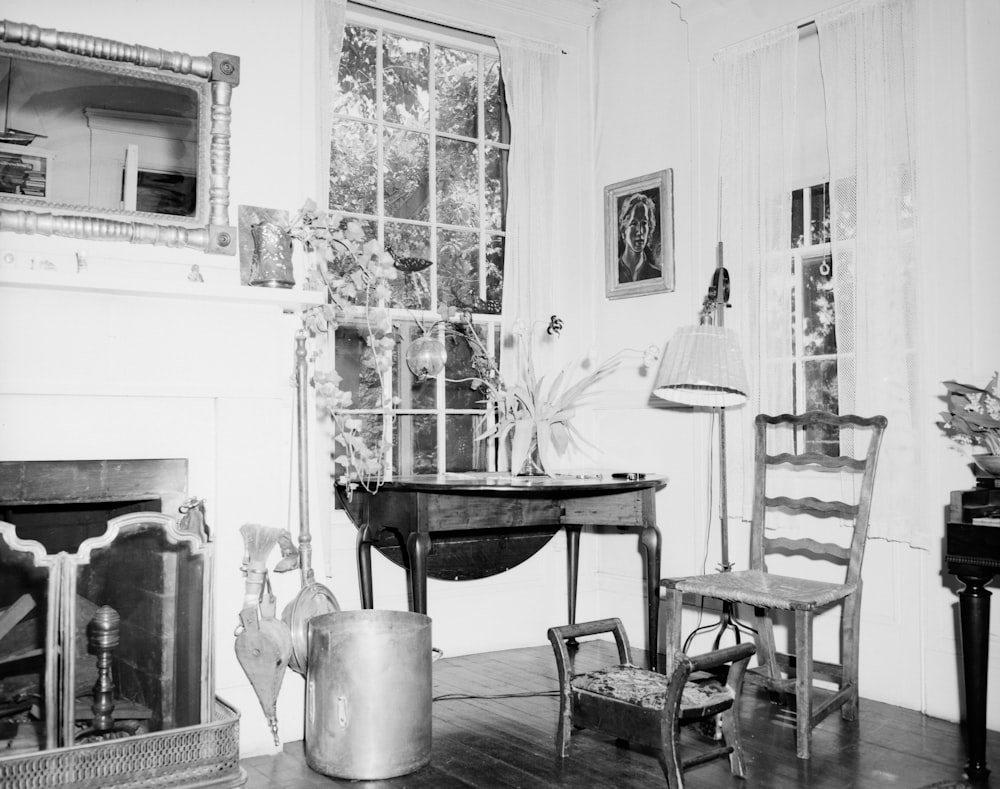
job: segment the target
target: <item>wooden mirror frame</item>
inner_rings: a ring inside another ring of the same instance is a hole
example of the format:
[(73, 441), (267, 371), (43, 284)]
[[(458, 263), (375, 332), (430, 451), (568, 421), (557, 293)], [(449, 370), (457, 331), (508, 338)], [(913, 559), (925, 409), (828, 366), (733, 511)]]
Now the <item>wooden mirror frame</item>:
[[(198, 249), (208, 253), (237, 254), (236, 230), (229, 222), (229, 178), (231, 110), (231, 90), (239, 84), (240, 61), (237, 56), (213, 52), (206, 56), (197, 56), (0, 19), (0, 54), (14, 55), (48, 50), (47, 59), (70, 66), (96, 63), (113, 72), (141, 78), (168, 71), (189, 83), (199, 94), (197, 203), (194, 218), (93, 208), (56, 203), (44, 204), (36, 199), (0, 194), (0, 231)], [(48, 213), (45, 208), (61, 209), (64, 213)]]

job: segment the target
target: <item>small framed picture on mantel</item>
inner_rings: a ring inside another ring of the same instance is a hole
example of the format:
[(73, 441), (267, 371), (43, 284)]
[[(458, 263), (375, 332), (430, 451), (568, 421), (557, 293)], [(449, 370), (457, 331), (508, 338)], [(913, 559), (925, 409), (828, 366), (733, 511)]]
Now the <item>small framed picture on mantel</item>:
[(609, 300), (674, 291), (674, 239), (672, 185), (672, 169), (668, 169), (609, 185), (604, 190), (606, 259), (606, 295)]

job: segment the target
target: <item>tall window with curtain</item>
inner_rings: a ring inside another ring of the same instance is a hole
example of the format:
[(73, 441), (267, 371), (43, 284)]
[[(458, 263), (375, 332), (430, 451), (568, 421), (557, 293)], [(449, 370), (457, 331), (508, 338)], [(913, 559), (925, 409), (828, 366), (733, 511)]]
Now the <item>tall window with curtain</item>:
[[(396, 260), (397, 275), (379, 306), (388, 310), (395, 330), (394, 364), (381, 381), (369, 362), (364, 311), (359, 309), (356, 322), (337, 327), (334, 344), (335, 368), (353, 401), (346, 409), (362, 421), (369, 446), (391, 436), (394, 472), (403, 474), (487, 469), (492, 461), (488, 443), (476, 440), (485, 410), (482, 394), (468, 385), (475, 372), (468, 342), (444, 334), (441, 319), (465, 313), (488, 352), (498, 358), (505, 254), (510, 129), (497, 47), (492, 40), (388, 14), (348, 7), (344, 21), (331, 107), (325, 115), (329, 124), (329, 209), (360, 224), (368, 238), (378, 238)], [(404, 364), (407, 351), (425, 332), (445, 343), (448, 357), (443, 375), (420, 380)], [(382, 383), (392, 391), (391, 412), (382, 404)]]
[[(792, 25), (719, 53), (722, 96), (720, 165), (722, 228), (728, 261), (742, 287), (733, 289), (753, 387), (751, 413), (821, 409), (889, 418), (879, 465), (893, 471), (879, 475), (869, 535), (924, 547), (926, 540), (906, 488), (916, 476), (919, 449), (915, 427), (916, 358), (913, 351), (915, 290), (914, 237), (917, 214), (914, 190), (912, 1), (908, 0), (857, 0), (817, 16), (819, 74), (814, 89), (823, 95), (822, 154), (806, 170), (821, 177), (797, 183), (793, 151), (798, 150), (803, 126), (796, 122), (805, 71), (799, 64), (800, 32)], [(823, 436), (802, 437), (820, 451), (839, 452), (845, 448), (825, 445)]]

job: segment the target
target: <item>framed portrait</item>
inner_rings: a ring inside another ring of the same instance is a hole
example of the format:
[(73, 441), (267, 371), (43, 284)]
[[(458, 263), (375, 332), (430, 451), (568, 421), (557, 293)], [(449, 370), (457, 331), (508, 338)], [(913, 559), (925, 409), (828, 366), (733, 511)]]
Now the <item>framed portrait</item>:
[(606, 296), (611, 299), (624, 298), (674, 290), (674, 241), (672, 183), (672, 169), (668, 169), (609, 185), (604, 190), (606, 257)]

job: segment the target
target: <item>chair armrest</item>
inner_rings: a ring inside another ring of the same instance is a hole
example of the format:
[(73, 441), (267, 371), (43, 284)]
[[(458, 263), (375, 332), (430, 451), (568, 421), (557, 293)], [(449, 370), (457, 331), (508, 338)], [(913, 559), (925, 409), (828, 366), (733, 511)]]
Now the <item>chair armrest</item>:
[(704, 670), (739, 661), (748, 661), (751, 656), (756, 653), (755, 644), (747, 642), (727, 647), (699, 655), (689, 656), (692, 666), (692, 671)]
[(563, 657), (568, 659), (565, 642), (578, 637), (596, 635), (606, 633), (612, 633), (616, 643), (620, 663), (631, 665), (631, 652), (629, 642), (620, 619), (616, 618), (604, 619), (549, 628), (548, 633), (549, 639), (557, 653), (563, 651)]

